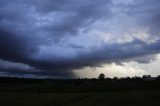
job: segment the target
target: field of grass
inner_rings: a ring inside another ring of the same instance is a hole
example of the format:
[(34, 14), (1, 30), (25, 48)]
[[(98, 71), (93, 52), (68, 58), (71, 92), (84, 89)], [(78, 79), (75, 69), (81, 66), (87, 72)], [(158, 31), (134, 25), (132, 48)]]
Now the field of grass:
[(144, 106), (142, 105), (149, 106), (160, 106), (160, 90), (139, 90), (135, 91), (116, 91), (100, 92), (94, 93), (96, 92), (75, 93), (34, 93), (30, 93), (24, 92), (26, 93), (21, 92), (17, 93), (18, 92), (0, 92), (0, 106)]
[(6, 80), (1, 80), (0, 85), (0, 106), (160, 106), (160, 81), (157, 80), (153, 81), (132, 81), (134, 80), (126, 81), (110, 81), (88, 80), (36, 80), (8, 79), (4, 79)]

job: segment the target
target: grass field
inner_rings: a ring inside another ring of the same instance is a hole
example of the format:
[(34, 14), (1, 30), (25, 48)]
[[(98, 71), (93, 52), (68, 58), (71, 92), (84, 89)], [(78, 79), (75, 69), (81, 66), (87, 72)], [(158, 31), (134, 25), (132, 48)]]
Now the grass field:
[(9, 92), (11, 93), (4, 92), (0, 92), (0, 106), (145, 106), (160, 106), (160, 90), (140, 90), (136, 91), (121, 91), (103, 92), (99, 92), (95, 93), (91, 92), (79, 93), (26, 93), (28, 92), (24, 93), (20, 92), (19, 93)]
[(44, 81), (44, 80), (37, 81), (33, 80), (29, 80), (25, 81), (21, 79), (16, 80), (12, 79), (7, 80), (6, 78), (5, 80), (1, 80), (0, 87), (0, 106), (160, 106), (160, 81), (126, 81), (105, 81), (93, 80), (95, 81), (89, 80), (52, 80), (48, 80)]

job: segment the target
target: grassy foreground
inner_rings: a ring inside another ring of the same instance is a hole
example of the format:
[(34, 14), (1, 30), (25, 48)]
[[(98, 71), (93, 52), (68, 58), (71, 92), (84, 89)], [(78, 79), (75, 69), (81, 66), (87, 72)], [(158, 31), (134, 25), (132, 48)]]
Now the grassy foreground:
[(109, 106), (144, 106), (142, 105), (149, 106), (160, 106), (160, 99), (159, 101), (160, 95), (160, 90), (143, 90), (138, 91), (121, 91), (99, 92), (95, 93), (91, 92), (85, 93), (26, 93), (28, 92), (24, 93), (20, 92), (19, 93), (9, 92), (10, 93), (4, 92), (0, 92), (0, 106), (76, 106), (102, 106), (100, 105)]
[(0, 85), (0, 106), (160, 106), (160, 81), (131, 81), (114, 81), (84, 80), (51, 80), (42, 81), (28, 80), (27, 81), (20, 79), (15, 79), (17, 80), (11, 79), (8, 80), (4, 79), (6, 80), (1, 80)]

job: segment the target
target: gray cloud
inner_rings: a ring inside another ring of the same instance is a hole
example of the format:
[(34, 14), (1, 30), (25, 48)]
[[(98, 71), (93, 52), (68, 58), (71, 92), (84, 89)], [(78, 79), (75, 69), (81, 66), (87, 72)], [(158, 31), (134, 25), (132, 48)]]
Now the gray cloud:
[[(118, 2), (115, 0), (72, 0), (44, 0), (16, 0), (12, 1), (8, 0), (1, 0), (0, 3), (0, 59), (9, 62), (24, 64), (36, 70), (34, 71), (27, 71), (31, 69), (30, 68), (26, 70), (24, 65), (17, 66), (16, 67), (12, 64), (4, 63), (11, 68), (2, 68), (5, 64), (0, 63), (1, 72), (5, 72), (9, 74), (25, 74), (23, 75), (30, 74), (42, 76), (53, 76), (74, 77), (71, 70), (82, 68), (87, 66), (91, 66), (95, 67), (105, 63), (128, 61), (132, 60), (140, 62), (148, 62), (148, 60), (152, 59), (152, 55), (156, 54), (160, 52), (160, 47), (159, 30), (160, 26), (158, 18), (160, 15), (159, 9), (160, 3), (158, 0), (145, 0), (129, 2), (127, 0)], [(124, 29), (124, 33), (130, 31), (124, 26), (129, 23), (135, 23), (135, 25), (130, 24), (129, 27), (135, 29), (148, 29), (147, 32), (148, 36), (155, 38), (152, 42), (148, 43), (144, 38), (140, 39), (134, 38), (128, 42), (118, 42), (110, 43), (106, 42), (97, 47), (97, 41), (101, 38), (97, 36), (93, 40), (86, 37), (90, 36), (88, 33), (92, 31), (102, 31), (102, 29), (111, 32), (117, 32), (116, 37), (117, 39), (121, 38), (120, 33)], [(115, 27), (114, 22), (122, 19), (120, 18), (126, 18), (126, 22), (124, 21), (119, 21), (119, 24), (123, 27), (114, 30), (107, 27)], [(101, 26), (100, 22), (108, 23), (105, 28)], [(129, 22), (127, 18), (133, 18), (134, 22)], [(102, 27), (95, 27), (94, 24), (99, 22), (98, 26)], [(70, 42), (70, 39), (76, 37), (80, 37), (76, 40), (72, 39)], [(87, 43), (83, 40), (87, 39)], [(72, 43), (74, 42), (80, 42), (78, 43)]]

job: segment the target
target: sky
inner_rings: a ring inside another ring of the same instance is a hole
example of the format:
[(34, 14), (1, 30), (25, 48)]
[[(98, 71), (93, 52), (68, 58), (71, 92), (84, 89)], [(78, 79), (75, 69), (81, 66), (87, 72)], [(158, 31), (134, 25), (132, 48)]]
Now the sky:
[(147, 74), (154, 76), (160, 75), (159, 64), (160, 66), (160, 0), (0, 0), (0, 76), (43, 78), (85, 78), (83, 77), (92, 78), (97, 78), (100, 73), (104, 73), (108, 77), (126, 77), (141, 76)]

